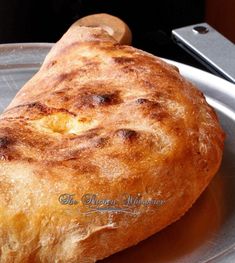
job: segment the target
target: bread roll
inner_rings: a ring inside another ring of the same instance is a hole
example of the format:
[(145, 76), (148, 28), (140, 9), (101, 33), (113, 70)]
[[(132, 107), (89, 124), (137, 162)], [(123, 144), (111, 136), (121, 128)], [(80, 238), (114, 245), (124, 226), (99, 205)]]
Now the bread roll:
[(127, 45), (131, 45), (132, 39), (132, 35), (131, 31), (126, 23), (117, 17), (104, 13), (100, 13), (98, 14), (94, 14), (86, 16), (80, 19), (76, 22), (76, 25), (90, 27), (100, 27), (109, 33), (118, 43)]
[(206, 187), (219, 168), (222, 156), (224, 135), (214, 111), (207, 103), (202, 93), (180, 75), (177, 69), (152, 55), (132, 47), (120, 45), (102, 29), (82, 27), (74, 24), (62, 38), (51, 50), (38, 73), (22, 88), (0, 118), (0, 248), (1, 263), (42, 262), (90, 263), (106, 257), (114, 253), (136, 244), (180, 218), (192, 205)]

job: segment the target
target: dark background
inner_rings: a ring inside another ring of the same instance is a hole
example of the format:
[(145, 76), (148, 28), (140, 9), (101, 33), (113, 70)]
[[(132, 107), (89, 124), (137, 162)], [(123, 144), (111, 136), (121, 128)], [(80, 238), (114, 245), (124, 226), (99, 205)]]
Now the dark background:
[(161, 1), (153, 0), (144, 0), (140, 1), (128, 0), (45, 0), (38, 1), (28, 0), (0, 0), (0, 43), (25, 42), (53, 42), (57, 41), (73, 22), (82, 17), (90, 14), (105, 12), (119, 17), (125, 21), (131, 29), (133, 34), (133, 46), (143, 49), (156, 55), (187, 63), (195, 66), (202, 67), (197, 62), (177, 46), (171, 41), (171, 30), (180, 27), (205, 21), (205, 1), (201, 0), (180, 0), (176, 1), (166, 0)]

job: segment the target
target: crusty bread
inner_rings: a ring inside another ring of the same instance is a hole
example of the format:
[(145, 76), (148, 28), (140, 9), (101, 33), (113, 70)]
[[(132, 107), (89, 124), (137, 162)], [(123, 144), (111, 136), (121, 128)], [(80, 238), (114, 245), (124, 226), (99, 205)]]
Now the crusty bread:
[[(182, 216), (192, 205), (206, 187), (219, 168), (222, 156), (224, 135), (214, 111), (207, 103), (202, 93), (180, 75), (177, 69), (154, 56), (129, 46), (123, 46), (117, 43), (104, 31), (98, 28), (78, 27), (75, 23), (50, 52), (38, 73), (22, 88), (0, 118), (0, 248), (0, 263), (23, 262), (46, 262), (87, 263), (96, 261), (135, 244), (162, 229)], [(91, 208), (83, 201), (86, 194), (95, 194), (99, 200), (115, 200), (118, 202), (93, 204)], [(159, 203), (126, 204), (122, 202), (128, 195), (144, 200), (155, 200)], [(65, 194), (73, 196), (74, 203), (66, 204)]]

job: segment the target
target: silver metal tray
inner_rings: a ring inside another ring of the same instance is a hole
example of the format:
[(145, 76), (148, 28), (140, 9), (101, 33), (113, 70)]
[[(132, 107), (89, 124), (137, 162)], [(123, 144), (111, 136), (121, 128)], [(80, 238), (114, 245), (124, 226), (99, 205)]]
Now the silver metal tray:
[[(219, 262), (226, 263), (235, 262), (235, 85), (228, 82), (215, 76), (192, 67), (168, 60), (169, 62), (178, 66), (182, 74), (193, 83), (197, 84), (200, 89), (205, 93), (208, 101), (216, 110), (218, 114), (222, 125), (227, 135), (223, 162), (220, 170), (214, 178), (209, 186), (192, 208), (180, 220), (153, 236), (134, 247), (128, 249), (114, 255), (102, 261), (102, 263), (119, 263), (117, 262), (130, 263), (142, 262), (149, 263), (158, 262), (162, 263), (169, 262), (179, 263)], [(52, 44), (37, 43), (33, 44), (20, 44), (0, 45), (0, 112), (6, 107), (20, 88), (38, 70), (45, 56), (51, 48)]]

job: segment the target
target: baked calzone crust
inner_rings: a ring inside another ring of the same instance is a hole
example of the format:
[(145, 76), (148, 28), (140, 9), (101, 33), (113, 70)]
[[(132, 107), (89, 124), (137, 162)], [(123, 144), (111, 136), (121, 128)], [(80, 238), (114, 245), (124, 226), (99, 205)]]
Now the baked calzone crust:
[(44, 262), (88, 263), (96, 261), (135, 244), (160, 230), (180, 218), (192, 205), (206, 187), (219, 168), (222, 156), (224, 135), (214, 111), (207, 103), (202, 93), (180, 75), (177, 69), (154, 56), (132, 47), (118, 44), (106, 32), (99, 28), (80, 27), (75, 23), (49, 53), (39, 71), (19, 92), (0, 118), (0, 262)]

